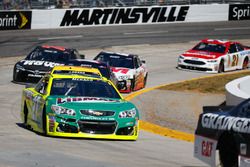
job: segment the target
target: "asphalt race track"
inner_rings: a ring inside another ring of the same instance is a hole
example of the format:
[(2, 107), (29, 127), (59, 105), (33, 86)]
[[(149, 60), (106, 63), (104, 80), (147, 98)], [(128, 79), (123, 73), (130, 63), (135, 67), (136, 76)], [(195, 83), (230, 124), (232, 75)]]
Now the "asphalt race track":
[[(20, 109), (21, 90), (24, 86), (11, 83), (12, 77), (12, 70), (14, 63), (21, 57), (0, 58), (0, 101), (0, 110), (1, 114), (0, 121), (0, 167), (13, 167), (17, 166), (26, 167), (66, 167), (70, 166), (102, 167), (149, 167), (153, 166), (160, 167), (202, 167), (206, 165), (193, 158), (193, 143), (187, 142), (165, 137), (158, 136), (144, 131), (141, 131), (138, 141), (134, 142), (126, 141), (92, 140), (45, 137), (23, 128), (20, 123), (19, 113)], [(85, 53), (87, 58), (91, 58), (103, 48), (108, 50), (134, 52), (142, 55), (147, 62), (149, 70), (149, 78), (147, 88), (161, 84), (207, 75), (208, 74), (182, 71), (175, 69), (177, 56), (187, 49), (193, 46), (197, 40), (208, 37), (209, 38), (244, 39), (248, 41), (250, 34), (250, 22), (244, 21), (242, 22), (230, 22), (183, 24), (177, 24), (142, 26), (127, 26), (88, 28), (81, 28), (62, 30), (11, 31), (0, 32), (0, 55), (4, 57), (7, 56), (19, 56), (25, 54), (35, 46), (41, 44), (48, 44), (68, 46), (74, 47), (80, 50), (87, 49), (81, 52)]]
[(57, 29), (47, 30), (3, 31), (0, 32), (0, 56), (18, 56), (26, 54), (33, 48), (38, 45), (45, 44), (60, 45), (72, 47), (79, 49), (102, 48), (111, 46), (124, 45), (147, 44), (167, 44), (192, 41), (207, 38), (234, 39), (246, 39), (249, 35), (250, 31), (250, 21), (232, 21), (230, 22), (220, 22), (198, 23), (189, 23), (167, 24), (143, 25), (121, 26), (100, 27), (92, 28), (94, 27), (67, 29)]

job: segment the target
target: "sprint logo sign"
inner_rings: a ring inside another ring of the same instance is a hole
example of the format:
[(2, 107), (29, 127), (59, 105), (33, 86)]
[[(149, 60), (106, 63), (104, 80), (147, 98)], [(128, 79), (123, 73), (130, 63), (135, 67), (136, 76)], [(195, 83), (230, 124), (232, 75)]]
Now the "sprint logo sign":
[(0, 12), (0, 30), (11, 30), (26, 29), (30, 29), (31, 27), (31, 20), (32, 12), (30, 11), (8, 11), (10, 12), (3, 11), (5, 12)]

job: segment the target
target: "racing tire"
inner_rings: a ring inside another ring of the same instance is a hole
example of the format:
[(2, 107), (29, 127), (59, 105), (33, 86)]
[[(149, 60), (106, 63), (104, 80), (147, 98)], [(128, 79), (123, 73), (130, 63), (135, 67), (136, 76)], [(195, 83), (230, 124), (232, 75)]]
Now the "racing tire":
[(147, 83), (147, 75), (148, 77), (147, 73), (144, 79), (143, 88), (145, 88)]
[(130, 92), (133, 92), (135, 87), (135, 81), (134, 77), (131, 81)]
[(219, 63), (218, 73), (223, 73), (224, 71), (224, 60), (221, 60), (220, 65)]
[(45, 106), (43, 108), (42, 120), (43, 126), (43, 135), (46, 136), (47, 136), (47, 118)]
[(27, 126), (28, 116), (28, 110), (26, 102), (24, 102), (23, 116), (23, 118), (24, 122), (23, 122), (25, 126)]
[(223, 134), (223, 138), (222, 136), (218, 145), (219, 152), (220, 162), (221, 167), (238, 167), (238, 151), (236, 145), (236, 144), (232, 135), (228, 134), (224, 135)]
[(249, 62), (248, 57), (246, 57), (243, 62), (242, 69), (247, 69), (248, 67)]
[(13, 82), (19, 82), (20, 80), (18, 77), (18, 73), (14, 71), (16, 70), (14, 68), (13, 73)]

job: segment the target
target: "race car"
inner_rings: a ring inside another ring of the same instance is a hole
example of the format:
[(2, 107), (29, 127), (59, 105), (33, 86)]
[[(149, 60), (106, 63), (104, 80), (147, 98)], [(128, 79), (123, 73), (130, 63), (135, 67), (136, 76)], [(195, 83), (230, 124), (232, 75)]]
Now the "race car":
[(124, 93), (128, 93), (132, 91), (138, 90), (145, 87), (146, 85), (148, 73), (145, 61), (140, 59), (138, 55), (130, 54), (116, 53), (112, 52), (108, 52), (102, 51), (93, 59), (101, 62), (105, 62), (111, 67), (112, 71), (117, 79), (118, 81), (118, 88), (120, 92)]
[(197, 128), (195, 133), (194, 156), (199, 159), (203, 161), (211, 166), (216, 166), (216, 150), (218, 150), (220, 163), (223, 167), (227, 167), (250, 166), (250, 99), (248, 99), (236, 106), (230, 106), (218, 107), (208, 106), (203, 108), (203, 113), (199, 117)]
[[(55, 72), (46, 74), (35, 86), (23, 89), (21, 105), (21, 119), (25, 126), (36, 132), (51, 136), (58, 136), (65, 137), (107, 139), (130, 140), (137, 140), (139, 131), (139, 112), (135, 105), (125, 100), (120, 94), (111, 81), (103, 77), (102, 78), (89, 76), (83, 73), (84, 69), (82, 67), (82, 71), (76, 71), (69, 74)], [(71, 71), (75, 69), (72, 68)]]
[(238, 42), (235, 42), (224, 40), (204, 39), (198, 43), (195, 47), (189, 50), (178, 57), (177, 68), (182, 69), (192, 70), (203, 71), (210, 73), (219, 73), (227, 71), (242, 69), (245, 69), (249, 67), (250, 53), (250, 48), (243, 45)]
[(60, 47), (61, 46), (51, 46), (45, 45), (43, 46), (38, 46), (27, 55), (26, 58), (16, 63), (13, 70), (13, 82), (28, 82), (35, 83), (39, 81), (43, 76), (55, 66), (58, 65), (73, 64), (75, 60), (79, 59), (84, 58), (84, 55), (80, 55), (76, 49)]

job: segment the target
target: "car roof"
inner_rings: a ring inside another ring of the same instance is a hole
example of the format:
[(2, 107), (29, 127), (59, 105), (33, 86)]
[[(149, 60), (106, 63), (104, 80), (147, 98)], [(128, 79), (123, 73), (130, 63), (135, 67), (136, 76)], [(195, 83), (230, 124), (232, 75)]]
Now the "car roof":
[(214, 44), (219, 45), (228, 45), (232, 43), (234, 43), (234, 42), (227, 40), (213, 39), (204, 39), (202, 40), (201, 41), (201, 42)]
[(42, 45), (41, 48), (46, 49), (53, 49), (61, 51), (65, 51), (69, 49), (70, 48), (66, 48), (62, 46), (56, 46), (46, 45)]
[(100, 71), (96, 68), (89, 67), (73, 66), (56, 66), (51, 70), (50, 74), (53, 75), (81, 75), (90, 77), (91, 76), (96, 78), (97, 77), (102, 78), (102, 75)]
[(108, 66), (108, 64), (107, 63), (95, 60), (80, 59), (79, 59), (78, 59), (81, 64), (85, 64), (84, 63), (93, 65), (102, 66)]
[(100, 51), (100, 55), (102, 53), (106, 54), (104, 53), (109, 54), (114, 54), (122, 56), (128, 56), (126, 57), (132, 56), (130, 57), (136, 56), (138, 55), (125, 53), (114, 52), (106, 51), (102, 51), (101, 53)]

